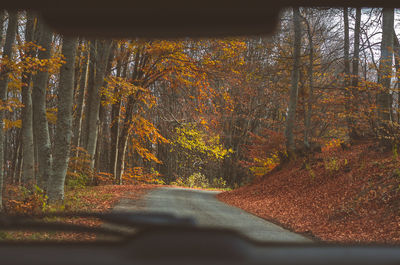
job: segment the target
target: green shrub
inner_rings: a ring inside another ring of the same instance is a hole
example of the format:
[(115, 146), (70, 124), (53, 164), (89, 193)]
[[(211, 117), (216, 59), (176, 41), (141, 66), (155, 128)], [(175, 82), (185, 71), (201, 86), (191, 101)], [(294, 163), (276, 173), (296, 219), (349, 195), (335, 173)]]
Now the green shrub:
[(325, 169), (331, 172), (334, 172), (339, 171), (340, 167), (340, 164), (338, 160), (334, 157), (332, 158), (330, 158), (324, 161), (324, 163)]
[(211, 182), (210, 182), (206, 176), (201, 173), (197, 172), (186, 178), (180, 177), (179, 177), (173, 182), (171, 182), (171, 185), (182, 186), (182, 187), (201, 188), (208, 188), (223, 189), (227, 187), (227, 183), (226, 182), (222, 177), (218, 178), (213, 178)]
[(312, 166), (308, 163), (306, 163), (305, 166), (306, 169), (309, 173), (312, 180), (315, 180), (316, 176), (315, 173), (311, 167)]
[(86, 186), (89, 186), (91, 180), (90, 179), (87, 175), (83, 174), (75, 173), (77, 174), (71, 174), (68, 176), (67, 177), (66, 181), (66, 185), (69, 189), (82, 188)]
[(44, 212), (48, 210), (48, 203), (47, 205), (48, 198), (44, 191), (40, 188), (34, 184), (32, 191), (22, 186), (14, 187), (12, 193), (13, 193), (12, 197), (5, 202), (4, 208), (7, 213), (18, 214), (39, 214)]
[(192, 175), (187, 178), (187, 186), (191, 187), (202, 188), (208, 188), (210, 185), (208, 179), (203, 174), (196, 172), (198, 173), (193, 173)]
[(170, 183), (171, 185), (182, 186), (186, 186), (184, 179), (182, 177), (178, 177), (175, 181)]
[(211, 188), (226, 188), (227, 186), (227, 184), (225, 180), (221, 177), (219, 178), (213, 178), (212, 182), (211, 183)]

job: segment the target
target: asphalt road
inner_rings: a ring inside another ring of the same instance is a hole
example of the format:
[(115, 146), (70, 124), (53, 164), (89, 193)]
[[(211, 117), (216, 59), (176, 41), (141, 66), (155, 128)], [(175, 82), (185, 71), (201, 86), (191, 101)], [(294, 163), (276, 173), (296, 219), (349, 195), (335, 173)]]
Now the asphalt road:
[[(231, 228), (237, 230), (253, 239), (265, 241), (282, 242), (306, 242), (311, 240), (301, 235), (291, 232), (274, 224), (257, 217), (242, 210), (228, 205), (219, 201), (215, 196), (218, 192), (216, 191), (209, 191), (179, 188), (159, 188), (150, 191), (145, 197), (140, 208), (145, 211), (152, 212), (163, 212), (173, 214), (177, 216), (194, 218), (198, 225), (205, 226)], [(117, 210), (129, 210), (129, 201), (124, 201)]]

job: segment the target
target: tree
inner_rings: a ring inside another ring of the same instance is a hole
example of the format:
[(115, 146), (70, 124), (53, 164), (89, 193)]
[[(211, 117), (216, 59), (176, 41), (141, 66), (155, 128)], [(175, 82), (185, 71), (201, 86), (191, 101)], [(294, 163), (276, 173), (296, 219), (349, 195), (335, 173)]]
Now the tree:
[(58, 97), (58, 106), (55, 142), (53, 154), (54, 160), (53, 164), (52, 175), (47, 186), (47, 190), (49, 199), (52, 203), (64, 200), (64, 186), (69, 159), (72, 130), (72, 115), (74, 84), (75, 63), (75, 59), (77, 42), (77, 38), (64, 38), (63, 40), (62, 53), (66, 61), (60, 70), (60, 77)]
[(348, 129), (350, 133), (348, 134), (351, 135), (353, 134), (351, 133), (354, 129), (354, 122), (351, 116), (350, 111), (351, 113), (351, 108), (352, 96), (348, 89), (350, 85), (349, 78), (350, 80), (350, 46), (349, 41), (350, 43), (349, 32), (349, 20), (348, 7), (344, 7), (343, 10), (344, 32), (344, 44), (343, 48), (344, 56), (344, 86), (346, 91), (346, 95), (347, 99), (345, 107), (347, 112), (347, 121), (346, 119)]
[(356, 17), (355, 21), (354, 38), (354, 53), (352, 61), (353, 68), (352, 75), (353, 75), (352, 82), (352, 87), (357, 87), (358, 85), (359, 68), (360, 52), (360, 38), (361, 18), (361, 8), (356, 8)]
[[(352, 112), (355, 113), (359, 112), (358, 101), (360, 96), (358, 92), (359, 75), (360, 45), (360, 39), (361, 17), (361, 8), (356, 8), (356, 15), (354, 33), (354, 46), (353, 50), (354, 50), (352, 61), (352, 65), (351, 92), (351, 96), (354, 100), (350, 103), (355, 107), (352, 108)], [(350, 130), (349, 137), (353, 140), (360, 138), (360, 134), (357, 130), (354, 120), (351, 120)]]
[(11, 63), (13, 56), (13, 46), (15, 42), (16, 33), (18, 24), (18, 12), (8, 12), (9, 17), (7, 30), (4, 48), (3, 50), (2, 63), (3, 68), (0, 74), (0, 96), (2, 107), (0, 110), (0, 207), (2, 207), (2, 195), (4, 176), (4, 139), (4, 123), (3, 119), (5, 118), (5, 105), (7, 98), (7, 92), (9, 80), (9, 72), (11, 67)]
[(307, 28), (307, 32), (309, 48), (308, 79), (309, 79), (308, 98), (307, 102), (305, 104), (305, 116), (304, 121), (305, 125), (304, 134), (304, 144), (305, 148), (310, 149), (311, 127), (311, 121), (313, 104), (314, 90), (314, 84), (313, 80), (314, 80), (313, 76), (314, 72), (314, 54), (313, 33), (310, 24), (307, 19), (303, 18), (305, 22)]
[(300, 59), (301, 31), (300, 20), (300, 12), (298, 7), (294, 7), (293, 10), (294, 39), (293, 42), (293, 61), (292, 76), (290, 94), (288, 109), (286, 127), (285, 133), (286, 139), (286, 148), (289, 158), (293, 158), (295, 151), (295, 143), (294, 138), (293, 131), (295, 124), (295, 120), (297, 104), (298, 90), (299, 75)]
[[(380, 127), (385, 126), (385, 122), (392, 120), (391, 109), (392, 100), (390, 92), (392, 72), (393, 48), (393, 39), (394, 17), (394, 8), (383, 8), (382, 25), (381, 56), (379, 66), (378, 81), (381, 86), (381, 90), (377, 96), (377, 100), (378, 116), (380, 120)], [(380, 133), (384, 133), (382, 129)]]
[[(33, 111), (33, 120), (34, 124), (33, 128), (34, 132), (35, 142), (37, 146), (39, 170), (37, 178), (37, 185), (43, 189), (46, 189), (46, 185), (52, 173), (52, 161), (50, 137), (46, 112), (46, 92), (49, 76), (49, 65), (47, 64), (45, 68), (39, 70), (33, 79), (33, 90), (32, 94), (33, 104), (32, 103)], [(41, 48), (38, 53), (38, 59), (45, 61), (51, 59), (51, 48), (53, 33), (40, 19), (38, 23), (39, 44)]]
[[(6, 15), (6, 11), (2, 9), (0, 12), (0, 32), (3, 33), (4, 29), (4, 23)], [(0, 52), (3, 47), (3, 34), (0, 34)]]
[(92, 160), (91, 165), (92, 169), (94, 167), (96, 146), (97, 142), (98, 130), (99, 117), (100, 101), (100, 87), (103, 85), (104, 81), (106, 67), (110, 52), (110, 50), (112, 43), (111, 39), (106, 41), (96, 41), (92, 44), (90, 58), (92, 66), (95, 70), (91, 72), (93, 76), (91, 77), (93, 81), (90, 86), (88, 92), (89, 94), (86, 115), (86, 125), (85, 129), (87, 134), (85, 144), (85, 148), (90, 155)]
[[(111, 126), (110, 159), (110, 170), (113, 175), (115, 179), (119, 179), (119, 172), (117, 172), (118, 157), (119, 135), (121, 106), (123, 100), (121, 96), (121, 87), (116, 85), (113, 92), (116, 102), (112, 105), (111, 114)], [(125, 47), (125, 45), (121, 44), (116, 56), (116, 77), (125, 79), (126, 77), (127, 79), (129, 58), (131, 54), (131, 50)]]
[[(65, 183), (69, 187), (74, 183), (97, 184), (104, 181), (118, 183), (141, 172), (161, 172), (164, 182), (172, 182), (178, 177), (199, 171), (210, 180), (221, 175), (230, 186), (240, 185), (271, 170), (284, 156), (285, 148), (290, 159), (318, 150), (319, 146), (333, 139), (340, 141), (361, 136), (383, 136), (384, 130), (375, 129), (391, 122), (377, 117), (376, 102), (380, 101), (379, 114), (392, 113), (398, 117), (396, 92), (386, 83), (391, 72), (385, 73), (386, 68), (392, 68), (391, 63), (385, 64), (383, 57), (379, 66), (375, 57), (380, 48), (381, 9), (357, 9), (295, 8), (283, 12), (279, 30), (270, 38), (261, 37), (220, 39), (150, 40), (137, 39), (113, 41), (81, 39), (73, 49), (69, 41), (52, 32), (30, 13), (21, 13), (18, 23), (25, 32), (25, 36), (17, 35), (12, 60), (2, 60), (2, 72), (7, 78), (7, 101), (3, 102), (5, 183), (16, 185), (21, 178), (22, 184), (30, 189), (36, 180), (53, 202), (61, 201)], [(201, 150), (180, 147), (175, 144), (186, 127), (187, 142), (192, 141), (193, 131), (202, 136), (205, 149), (217, 147), (233, 151), (218, 159), (212, 159)], [(388, 37), (387, 24), (388, 16), (384, 14), (384, 35)], [(398, 40), (393, 32), (394, 52), (398, 52)], [(389, 46), (385, 37), (382, 46), (382, 57)], [(73, 115), (73, 137), (71, 141), (71, 108)], [(65, 56), (66, 64), (60, 63), (61, 51)], [(399, 58), (395, 55), (395, 68), (399, 68)], [(35, 161), (38, 165), (38, 172), (33, 171)], [(392, 129), (398, 126), (394, 123), (385, 129)], [(379, 69), (379, 84), (375, 81)], [(68, 155), (71, 144), (74, 152)], [(376, 97), (376, 90), (383, 93)], [(386, 96), (390, 99), (382, 105)], [(71, 100), (71, 89), (75, 96)], [(218, 139), (218, 145), (211, 139)], [(395, 95), (392, 103), (391, 94)]]
[(76, 96), (75, 100), (77, 101), (74, 115), (73, 138), (73, 145), (76, 147), (80, 146), (81, 131), (82, 127), (83, 113), (85, 103), (85, 95), (87, 91), (87, 87), (89, 71), (89, 52), (88, 48), (89, 42), (83, 41), (80, 46), (81, 52), (80, 56), (79, 75), (75, 76), (75, 80), (79, 78)]
[[(22, 112), (22, 144), (23, 148), (22, 175), (22, 182), (30, 189), (31, 189), (35, 179), (34, 154), (33, 121), (32, 104), (32, 89), (31, 85), (32, 75), (29, 71), (22, 73), (22, 88), (21, 86), (22, 94), (22, 103), (24, 106)], [(28, 43), (33, 42), (34, 38), (35, 24), (35, 17), (31, 12), (27, 12), (27, 19), (25, 33), (25, 41)], [(35, 47), (28, 47), (25, 55), (27, 58), (31, 58), (35, 56)]]
[(350, 71), (350, 62), (349, 39), (349, 33), (348, 8), (346, 7), (343, 14), (344, 18), (344, 68), (345, 78), (344, 83), (346, 94), (347, 99), (345, 108), (347, 112), (347, 118), (348, 134), (351, 140), (354, 140), (360, 137), (359, 133), (357, 130), (356, 121), (353, 114), (358, 112), (359, 96), (358, 89), (358, 83), (360, 52), (360, 39), (361, 17), (361, 8), (356, 8), (356, 15), (354, 29), (354, 40), (352, 64), (352, 74)]

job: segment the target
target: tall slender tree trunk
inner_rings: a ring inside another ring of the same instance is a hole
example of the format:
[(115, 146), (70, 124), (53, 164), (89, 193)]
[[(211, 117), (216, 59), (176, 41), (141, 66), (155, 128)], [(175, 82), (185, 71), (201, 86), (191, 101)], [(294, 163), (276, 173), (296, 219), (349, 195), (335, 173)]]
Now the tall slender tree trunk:
[(127, 146), (128, 136), (126, 135), (121, 136), (118, 143), (118, 159), (117, 161), (115, 170), (117, 179), (118, 180), (118, 184), (122, 185), (122, 175), (124, 174), (125, 162), (126, 144)]
[(86, 149), (91, 157), (91, 167), (94, 168), (94, 163), (96, 147), (98, 132), (99, 112), (100, 104), (100, 87), (103, 85), (104, 81), (105, 72), (108, 59), (112, 42), (110, 39), (106, 41), (98, 41), (96, 46), (95, 67), (95, 72), (93, 86), (90, 90), (88, 101), (88, 113), (85, 113), (88, 115), (87, 124), (87, 134)]
[[(31, 82), (32, 77), (30, 73), (23, 73), (22, 82), (23, 84), (21, 89), (22, 91), (22, 102), (24, 106), (22, 110), (22, 140), (23, 152), (22, 175), (21, 182), (29, 189), (31, 189), (34, 182), (35, 174), (34, 161), (34, 149), (33, 126), (32, 99), (32, 95)], [(34, 38), (33, 36), (34, 32), (34, 17), (31, 12), (27, 12), (27, 19), (25, 35), (25, 42), (32, 42)], [(36, 54), (34, 50), (29, 50), (26, 55), (28, 57), (32, 57)]]
[[(52, 164), (51, 147), (48, 123), (46, 113), (46, 92), (49, 75), (48, 70), (40, 71), (34, 76), (32, 96), (33, 104), (32, 103), (33, 111), (33, 116), (34, 126), (33, 126), (35, 141), (37, 145), (37, 152), (39, 168), (38, 172), (37, 183), (42, 189), (46, 189), (46, 185), (52, 173)], [(40, 50), (38, 53), (38, 59), (43, 60), (50, 59), (51, 55), (51, 46), (53, 33), (43, 22), (39, 20), (39, 45), (45, 50)]]
[[(393, 31), (393, 44), (394, 48), (393, 48), (395, 59), (395, 67), (396, 73), (399, 73), (400, 73), (400, 45), (399, 40), (396, 34), (394, 28)], [(396, 99), (396, 105), (397, 111), (396, 109), (397, 118), (396, 120), (399, 124), (400, 118), (399, 110), (400, 94), (400, 90), (399, 92), (400, 86), (400, 78), (399, 74), (397, 74), (397, 80), (396, 78), (397, 88), (397, 92), (394, 94), (397, 96)]]
[[(0, 9), (0, 32), (2, 33), (4, 29), (4, 24), (6, 23), (4, 23), (6, 12), (3, 8), (1, 11)], [(0, 34), (0, 52), (2, 51), (3, 45), (3, 34)]]
[(352, 76), (352, 86), (355, 93), (358, 94), (356, 91), (357, 91), (358, 81), (359, 72), (360, 48), (360, 38), (361, 18), (361, 8), (356, 8), (356, 16), (354, 34), (354, 53), (352, 61), (353, 68), (352, 71), (353, 78)]
[(18, 159), (17, 170), (16, 180), (19, 185), (21, 182), (22, 167), (23, 159), (23, 155), (22, 150), (23, 152), (22, 144), (22, 140), (19, 145)]
[(293, 158), (295, 155), (295, 143), (294, 138), (293, 131), (295, 124), (295, 119), (297, 106), (298, 90), (299, 75), (300, 57), (301, 33), (300, 16), (300, 12), (298, 7), (294, 7), (293, 10), (294, 39), (293, 42), (293, 64), (291, 85), (290, 94), (286, 124), (285, 134), (286, 138), (286, 149), (289, 159)]
[(70, 147), (72, 132), (72, 115), (73, 101), (74, 83), (75, 63), (75, 59), (77, 43), (77, 38), (63, 38), (62, 53), (64, 55), (66, 62), (60, 69), (60, 83), (58, 97), (58, 107), (55, 140), (54, 152), (53, 173), (48, 184), (48, 195), (50, 203), (61, 202), (64, 198), (64, 185), (69, 161)]
[[(393, 49), (393, 38), (394, 16), (394, 8), (383, 8), (383, 14), (381, 52), (381, 56), (379, 65), (379, 69), (378, 82), (382, 85), (382, 90), (378, 93), (377, 98), (378, 117), (380, 120), (380, 127), (385, 126), (385, 122), (391, 120), (391, 104), (392, 102), (390, 92), (389, 94), (390, 88), (392, 71)], [(382, 134), (385, 131), (380, 130)]]
[(100, 104), (99, 123), (100, 123), (98, 126), (98, 135), (96, 145), (94, 163), (94, 171), (96, 172), (100, 172), (103, 165), (101, 165), (101, 157), (103, 150), (102, 140), (103, 132), (103, 126), (101, 126), (102, 120), (103, 119), (102, 114), (102, 109), (101, 111), (102, 106)]
[[(96, 150), (97, 156), (95, 165), (96, 171), (103, 171), (110, 172), (111, 168), (109, 162), (110, 158), (110, 148), (109, 150), (110, 142), (110, 129), (109, 118), (111, 114), (109, 110), (109, 106), (104, 105), (100, 104), (99, 120), (100, 120), (99, 124), (98, 141)], [(112, 68), (112, 64), (115, 56), (116, 45), (117, 44), (113, 43), (110, 49), (110, 51), (105, 72), (105, 76), (111, 75)], [(107, 89), (108, 84), (104, 79), (103, 83), (103, 87)], [(106, 100), (106, 96), (102, 94), (101, 99), (102, 101)]]
[(311, 30), (310, 23), (306, 20), (305, 20), (307, 28), (307, 32), (309, 45), (309, 64), (308, 69), (309, 89), (309, 93), (306, 105), (305, 122), (304, 143), (305, 147), (309, 149), (310, 149), (311, 127), (312, 108), (314, 97), (313, 71), (314, 57), (314, 51), (313, 38)]
[[(3, 53), (2, 62), (6, 59), (12, 60), (13, 55), (13, 46), (15, 42), (16, 33), (18, 24), (18, 12), (9, 12), (9, 17), (5, 43)], [(4, 148), (4, 124), (3, 120), (5, 116), (5, 111), (0, 109), (0, 209), (2, 209), (2, 195), (4, 176), (4, 155), (5, 157)], [(3, 104), (7, 101), (7, 96), (8, 84), (9, 80), (7, 72), (9, 71), (7, 66), (3, 67), (2, 72), (0, 78), (0, 95), (1, 103)]]
[(124, 134), (125, 135), (121, 135), (118, 145), (118, 159), (116, 163), (116, 175), (118, 182), (118, 184), (122, 185), (123, 183), (123, 176), (125, 164), (125, 156), (126, 152), (128, 135)]
[(119, 131), (120, 113), (121, 105), (121, 101), (120, 99), (117, 103), (112, 105), (111, 116), (112, 114), (111, 128), (110, 133), (111, 131), (111, 145), (110, 150), (111, 154), (110, 157), (110, 161), (111, 171), (116, 179), (118, 179), (117, 176), (117, 170), (116, 172), (117, 167), (118, 151)]
[[(351, 103), (352, 109), (352, 113), (359, 113), (359, 107), (358, 102), (360, 95), (358, 87), (359, 76), (360, 44), (360, 39), (361, 17), (361, 8), (356, 8), (356, 15), (354, 33), (354, 42), (352, 64), (351, 90), (351, 95), (353, 100)], [(351, 121), (351, 126), (349, 136), (352, 141), (361, 137), (353, 118)]]
[[(348, 10), (347, 6), (344, 10), (344, 32), (345, 36), (344, 43), (344, 56), (345, 78), (346, 95), (348, 99), (348, 101), (345, 107), (348, 113), (347, 121), (348, 133), (350, 139), (353, 140), (359, 138), (356, 126), (355, 121), (350, 115), (350, 114), (358, 112), (358, 103), (353, 100), (358, 100), (359, 95), (357, 85), (358, 87), (359, 62), (360, 40), (361, 14), (361, 8), (356, 8), (356, 16), (354, 32), (354, 51), (352, 61), (353, 69), (351, 74), (350, 68), (349, 43), (349, 31)], [(352, 74), (352, 77), (349, 75)]]
[(89, 134), (88, 130), (90, 114), (90, 103), (91, 99), (95, 96), (92, 90), (94, 88), (94, 84), (96, 61), (96, 41), (88, 41), (89, 51), (88, 66), (87, 79), (87, 92), (85, 93), (84, 100), (82, 116), (81, 133), (79, 141), (79, 146), (87, 149), (88, 134)]
[[(119, 182), (119, 177), (116, 176), (118, 175), (117, 168), (118, 155), (119, 137), (119, 132), (120, 114), (122, 101), (119, 95), (120, 91), (120, 87), (116, 87), (114, 93), (117, 98), (118, 96), (118, 102), (112, 105), (111, 114), (111, 125), (110, 132), (111, 136), (110, 157), (110, 170), (113, 174), (114, 178)], [(128, 64), (129, 52), (126, 58), (123, 62), (120, 58), (117, 62), (117, 77), (127, 78)], [(121, 47), (121, 54), (123, 51)]]
[(346, 88), (349, 84), (348, 79), (350, 75), (350, 55), (349, 46), (350, 48), (349, 39), (349, 28), (348, 11), (348, 7), (344, 7), (346, 8), (343, 8), (343, 12), (344, 30), (344, 63), (345, 83)]
[(89, 72), (89, 52), (87, 48), (86, 48), (84, 52), (82, 54), (82, 61), (78, 85), (77, 101), (77, 105), (74, 119), (73, 136), (73, 145), (77, 147), (78, 145), (79, 147), (79, 143), (81, 136), (82, 120), (84, 105), (85, 95), (87, 87), (88, 76)]
[(352, 94), (349, 90), (350, 82), (350, 55), (349, 32), (349, 24), (348, 7), (343, 8), (344, 33), (344, 75), (345, 73), (344, 80), (345, 94), (347, 99), (346, 101), (345, 108), (347, 113), (347, 117), (346, 119), (348, 130), (348, 134), (351, 140), (354, 130), (354, 123), (352, 117), (351, 117), (353, 102)]
[(395, 65), (396, 71), (399, 71), (400, 69), (400, 43), (398, 38), (396, 34), (394, 28), (393, 31), (393, 43), (394, 49), (393, 47), (395, 58)]
[(11, 182), (15, 184), (17, 183), (20, 184), (20, 182), (18, 178), (18, 174), (19, 166), (21, 158), (22, 142), (22, 131), (20, 130), (16, 133), (15, 140), (15, 146), (16, 150), (12, 150), (15, 152), (12, 155), (12, 163), (10, 172), (10, 176), (12, 176)]
[(118, 141), (118, 149), (116, 165), (116, 170), (115, 168), (116, 174), (116, 178), (119, 184), (122, 184), (122, 178), (124, 170), (125, 162), (125, 155), (127, 146), (127, 142), (129, 135), (129, 124), (132, 118), (134, 105), (135, 105), (135, 100), (134, 95), (130, 95), (128, 99), (127, 105), (126, 107), (125, 118), (120, 134)]

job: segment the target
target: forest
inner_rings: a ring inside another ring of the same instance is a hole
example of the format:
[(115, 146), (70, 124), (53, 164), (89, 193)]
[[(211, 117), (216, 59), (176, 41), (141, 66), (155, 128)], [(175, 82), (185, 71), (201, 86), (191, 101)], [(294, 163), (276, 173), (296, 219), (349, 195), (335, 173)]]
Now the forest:
[[(0, 127), (0, 199), (17, 190), (42, 194), (50, 204), (63, 203), (65, 190), (89, 186), (149, 183), (208, 188), (237, 188), (242, 187), (297, 161), (307, 170), (310, 179), (318, 178), (313, 171), (313, 156), (334, 149), (344, 153), (365, 142), (382, 153), (388, 152), (397, 158), (400, 139), (399, 91), (400, 57), (399, 31), (400, 13), (392, 8), (293, 8), (282, 11), (276, 33), (271, 36), (233, 37), (214, 39), (190, 39), (162, 40), (133, 38), (120, 40), (65, 37), (53, 32), (38, 15), (30, 11), (1, 11), (0, 16)], [(326, 170), (341, 167), (336, 159), (324, 160)], [(0, 204), (7, 208), (11, 204), (5, 199)]]

